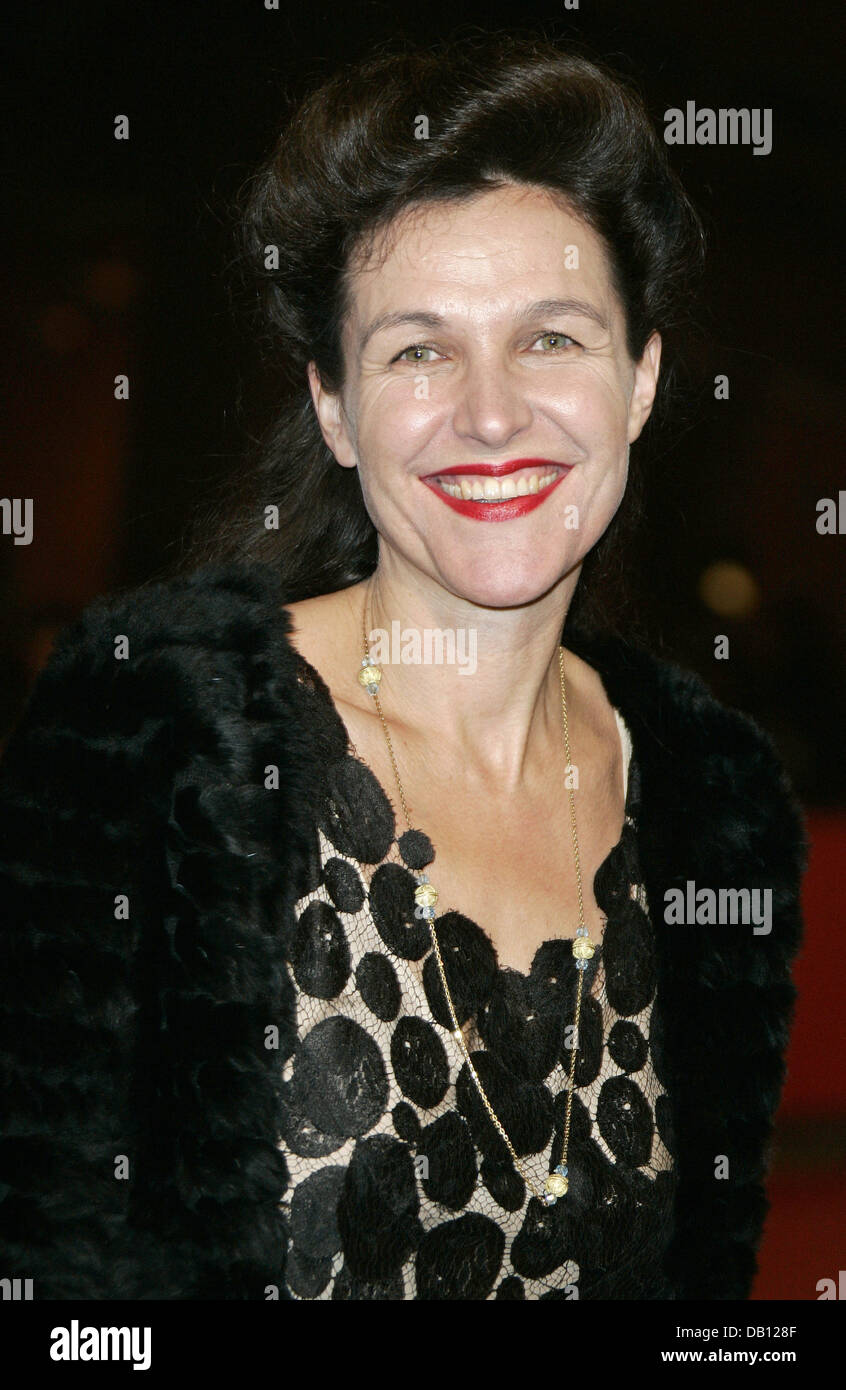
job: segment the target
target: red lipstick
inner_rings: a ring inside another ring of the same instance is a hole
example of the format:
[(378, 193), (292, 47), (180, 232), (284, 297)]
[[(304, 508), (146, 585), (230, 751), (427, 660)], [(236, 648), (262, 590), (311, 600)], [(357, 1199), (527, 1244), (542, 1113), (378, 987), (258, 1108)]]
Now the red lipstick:
[[(540, 506), (565, 478), (573, 466), (553, 460), (540, 458), (521, 458), (498, 464), (475, 463), (452, 466), (420, 478), (443, 501), (460, 514), (473, 519), (488, 521), (505, 521), (520, 517)], [(554, 467), (560, 475), (540, 491), (503, 500), (486, 502), (453, 497), (437, 485), (436, 479), (454, 475), (502, 477), (527, 468), (540, 472), (547, 472)]]

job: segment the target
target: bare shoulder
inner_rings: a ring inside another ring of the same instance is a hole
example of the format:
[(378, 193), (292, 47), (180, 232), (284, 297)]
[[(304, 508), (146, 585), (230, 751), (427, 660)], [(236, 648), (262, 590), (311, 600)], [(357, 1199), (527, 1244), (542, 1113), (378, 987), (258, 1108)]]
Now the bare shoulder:
[(616, 729), (613, 709), (602, 680), (598, 672), (569, 648), (565, 648), (564, 666), (567, 685), (580, 709), (583, 721), (598, 735), (606, 734), (612, 726)]
[(359, 586), (355, 585), (350, 588), (286, 604), (284, 608), (292, 617), (291, 641), (304, 658), (320, 669), (319, 657), (326, 660), (329, 655), (336, 652), (349, 641), (349, 629), (353, 606), (352, 599)]
[(623, 755), (620, 734), (614, 710), (599, 673), (580, 657), (566, 648), (564, 661), (568, 695), (568, 706), (572, 702), (578, 710), (579, 741), (582, 751), (581, 756), (586, 765), (591, 768), (595, 787), (605, 787), (613, 805), (620, 800), (624, 784)]
[(288, 640), (302, 657), (318, 672), (328, 687), (335, 701), (348, 705), (361, 688), (349, 679), (351, 672), (355, 673), (361, 658), (361, 639), (358, 635), (359, 613), (363, 584), (356, 584), (345, 589), (283, 605), (293, 621)]

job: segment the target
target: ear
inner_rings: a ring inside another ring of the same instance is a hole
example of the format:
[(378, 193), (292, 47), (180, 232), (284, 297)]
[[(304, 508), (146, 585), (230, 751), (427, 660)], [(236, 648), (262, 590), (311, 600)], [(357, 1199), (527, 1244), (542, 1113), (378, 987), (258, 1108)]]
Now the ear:
[(655, 331), (649, 339), (639, 362), (635, 365), (633, 389), (629, 405), (628, 434), (628, 442), (632, 443), (638, 438), (651, 412), (658, 384), (662, 346), (661, 336)]
[(340, 393), (331, 393), (323, 387), (315, 362), (310, 361), (307, 368), (308, 380), (316, 415), (325, 441), (338, 462), (341, 466), (353, 468), (358, 465), (346, 415)]

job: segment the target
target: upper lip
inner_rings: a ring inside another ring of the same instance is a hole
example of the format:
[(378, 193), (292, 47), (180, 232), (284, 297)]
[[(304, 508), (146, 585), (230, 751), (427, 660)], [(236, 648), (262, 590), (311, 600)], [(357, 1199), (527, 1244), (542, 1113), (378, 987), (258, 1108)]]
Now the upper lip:
[(534, 466), (561, 469), (569, 469), (572, 465), (549, 459), (532, 457), (515, 459), (498, 464), (482, 463), (472, 463), (444, 468), (423, 477), (428, 478), (446, 477), (452, 475), (478, 475), (496, 477), (504, 476), (524, 468)]

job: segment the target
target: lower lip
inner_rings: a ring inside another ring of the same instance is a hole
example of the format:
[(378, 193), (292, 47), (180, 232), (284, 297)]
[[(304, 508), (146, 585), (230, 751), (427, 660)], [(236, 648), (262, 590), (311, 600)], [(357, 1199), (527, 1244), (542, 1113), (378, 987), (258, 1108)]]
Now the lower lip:
[(567, 468), (550, 484), (538, 493), (521, 496), (497, 502), (483, 502), (456, 498), (442, 490), (437, 484), (426, 479), (421, 479), (440, 499), (457, 512), (472, 519), (490, 522), (508, 521), (525, 515), (544, 503), (571, 470)]

